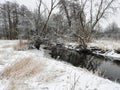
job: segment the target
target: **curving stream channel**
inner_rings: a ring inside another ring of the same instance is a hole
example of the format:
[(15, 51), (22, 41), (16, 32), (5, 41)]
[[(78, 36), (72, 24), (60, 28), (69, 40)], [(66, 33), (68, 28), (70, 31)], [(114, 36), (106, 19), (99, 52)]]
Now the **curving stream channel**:
[(115, 60), (117, 61), (112, 61), (108, 58), (106, 58), (102, 56), (98, 56), (90, 54), (80, 53), (79, 53), (74, 50), (62, 49), (64, 48), (60, 49), (62, 48), (56, 48), (51, 50), (50, 49), (50, 54), (52, 58), (54, 58), (58, 60), (66, 61), (66, 62), (70, 63), (75, 66), (85, 68), (89, 70), (89, 71), (93, 71), (94, 73), (98, 72), (99, 75), (110, 80), (115, 81), (119, 83), (120, 83), (120, 61)]

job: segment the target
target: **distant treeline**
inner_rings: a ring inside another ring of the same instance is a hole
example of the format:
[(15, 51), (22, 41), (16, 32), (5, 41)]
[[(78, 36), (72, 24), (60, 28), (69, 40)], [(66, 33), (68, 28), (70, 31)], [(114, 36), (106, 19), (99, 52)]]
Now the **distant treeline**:
[(111, 22), (110, 26), (109, 24), (107, 28), (105, 28), (105, 30), (101, 32), (100, 31), (96, 33), (95, 37), (98, 39), (108, 39), (119, 40), (120, 38), (120, 29), (114, 21), (112, 24)]

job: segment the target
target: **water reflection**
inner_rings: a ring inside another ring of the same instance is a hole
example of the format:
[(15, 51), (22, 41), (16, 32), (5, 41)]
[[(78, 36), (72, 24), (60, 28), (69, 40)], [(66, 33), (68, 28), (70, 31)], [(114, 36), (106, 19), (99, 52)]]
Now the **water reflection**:
[(113, 81), (116, 81), (120, 83), (120, 62), (116, 60), (117, 61), (111, 61), (110, 59), (99, 55), (87, 54), (81, 52), (77, 52), (74, 50), (70, 50), (63, 48), (53, 48), (55, 49), (51, 50), (51, 57), (55, 58), (57, 60), (62, 60), (67, 62), (70, 63), (75, 66), (79, 66), (83, 68), (85, 68), (89, 70), (95, 72), (93, 73), (98, 72), (98, 74), (105, 78), (107, 78)]
[(101, 76), (105, 78), (107, 78), (113, 81), (119, 82), (120, 84), (120, 61), (115, 61), (113, 62), (105, 58), (101, 58), (93, 56), (90, 58), (92, 59), (86, 58), (87, 61), (85, 65), (84, 64), (85, 68), (89, 69), (87, 70), (92, 70), (94, 72), (98, 71)]
[(104, 77), (114, 81), (116, 81), (120, 83), (120, 66), (113, 62), (109, 61), (103, 61), (102, 64), (96, 69), (99, 69), (99, 71), (103, 72)]

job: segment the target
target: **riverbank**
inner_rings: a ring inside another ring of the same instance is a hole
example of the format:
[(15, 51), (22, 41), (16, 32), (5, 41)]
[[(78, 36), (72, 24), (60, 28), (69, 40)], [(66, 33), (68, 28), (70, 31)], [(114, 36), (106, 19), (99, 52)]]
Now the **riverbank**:
[(94, 74), (85, 69), (75, 67), (67, 63), (59, 61), (53, 60), (55, 59), (45, 57), (44, 53), (45, 54), (43, 49), (39, 50), (34, 49), (32, 50), (19, 51), (14, 48), (16, 45), (17, 44), (18, 46), (18, 41), (0, 41), (0, 84), (0, 90), (24, 90), (107, 90), (105, 89), (114, 90), (120, 90), (120, 84), (107, 80), (109, 79), (104, 79), (96, 75), (92, 75)]

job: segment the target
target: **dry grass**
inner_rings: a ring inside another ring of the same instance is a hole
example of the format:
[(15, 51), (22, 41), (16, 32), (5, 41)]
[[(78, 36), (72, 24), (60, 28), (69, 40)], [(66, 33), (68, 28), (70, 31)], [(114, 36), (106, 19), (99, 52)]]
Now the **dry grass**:
[(18, 43), (13, 46), (14, 50), (20, 50), (24, 48), (25, 48), (25, 42), (23, 40), (19, 40)]
[(105, 50), (108, 49), (116, 49), (120, 48), (120, 41), (110, 40), (95, 40), (91, 43), (88, 43), (89, 46), (96, 46)]
[(8, 48), (12, 46), (10, 45), (6, 45), (1, 48)]
[(7, 78), (8, 79), (12, 78), (17, 80), (20, 79), (20, 80), (23, 79), (30, 77), (36, 74), (42, 70), (43, 68), (43, 64), (34, 60), (31, 58), (24, 58), (24, 59), (19, 61), (8, 67), (4, 69), (5, 70), (1, 73), (0, 77), (3, 78)]
[(11, 79), (7, 88), (7, 90), (32, 90), (34, 89), (30, 89), (27, 84), (25, 84), (23, 80), (17, 80)]

